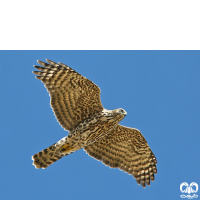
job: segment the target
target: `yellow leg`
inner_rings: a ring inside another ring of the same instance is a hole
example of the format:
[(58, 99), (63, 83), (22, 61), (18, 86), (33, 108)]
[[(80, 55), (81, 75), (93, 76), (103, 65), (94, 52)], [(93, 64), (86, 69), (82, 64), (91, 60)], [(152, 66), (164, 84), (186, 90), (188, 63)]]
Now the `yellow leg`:
[(70, 147), (69, 144), (65, 144), (61, 146), (60, 149), (62, 152), (66, 152), (74, 149), (74, 147)]

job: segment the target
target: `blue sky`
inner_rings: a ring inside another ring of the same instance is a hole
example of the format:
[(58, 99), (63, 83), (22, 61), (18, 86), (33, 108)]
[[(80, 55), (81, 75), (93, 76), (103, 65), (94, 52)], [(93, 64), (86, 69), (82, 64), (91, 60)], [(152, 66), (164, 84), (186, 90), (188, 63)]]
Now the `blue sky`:
[[(200, 139), (200, 51), (0, 51), (1, 75), (0, 86), (1, 90), (0, 123), (1, 127), (0, 142), (1, 160), (0, 197), (7, 200), (20, 199), (69, 199), (73, 200), (80, 199), (96, 200), (109, 199), (132, 199), (136, 200), (151, 199), (181, 199), (180, 184), (184, 182), (195, 182), (200, 185), (199, 157), (200, 147), (199, 143)], [(144, 189), (138, 185), (133, 177), (117, 169), (111, 169), (86, 154), (82, 149), (62, 159), (44, 170), (36, 169), (32, 164), (31, 156), (56, 142), (68, 134), (60, 126), (55, 118), (49, 104), (50, 98), (43, 84), (38, 80), (34, 78), (33, 65), (37, 64), (36, 60), (45, 61), (46, 58), (58, 62), (64, 63), (91, 80), (101, 88), (101, 98), (103, 106), (108, 109), (124, 108), (128, 114), (119, 124), (136, 128), (142, 132), (158, 161), (158, 173), (155, 177), (155, 181), (151, 182), (151, 186)]]

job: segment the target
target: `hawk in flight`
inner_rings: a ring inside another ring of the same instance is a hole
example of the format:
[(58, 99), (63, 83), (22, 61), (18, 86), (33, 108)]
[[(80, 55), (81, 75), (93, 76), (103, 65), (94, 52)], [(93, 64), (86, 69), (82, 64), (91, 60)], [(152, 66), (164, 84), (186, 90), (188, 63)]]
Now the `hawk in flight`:
[(47, 59), (47, 63), (40, 61), (37, 62), (42, 66), (34, 66), (38, 71), (32, 72), (37, 75), (36, 78), (42, 81), (50, 94), (51, 100), (51, 106), (59, 123), (65, 130), (69, 131), (69, 135), (61, 139), (60, 141), (32, 156), (33, 164), (37, 168), (46, 168), (53, 163), (61, 158), (70, 154), (82, 148), (91, 156), (109, 166), (112, 168), (118, 168), (126, 172), (134, 177), (139, 185), (145, 186), (145, 184), (149, 186), (151, 181), (154, 181), (154, 176), (157, 172), (156, 164), (157, 164), (156, 158), (148, 145), (144, 137), (139, 130), (119, 125), (119, 123), (127, 114), (124, 109), (108, 110), (102, 107), (100, 96), (100, 90), (98, 86), (88, 79), (78, 73), (67, 65), (60, 63), (56, 63)]

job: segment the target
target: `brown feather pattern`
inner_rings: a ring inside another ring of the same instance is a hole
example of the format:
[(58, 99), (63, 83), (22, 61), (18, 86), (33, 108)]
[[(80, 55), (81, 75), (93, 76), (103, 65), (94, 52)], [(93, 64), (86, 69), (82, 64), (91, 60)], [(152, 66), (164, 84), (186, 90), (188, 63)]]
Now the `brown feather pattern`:
[(35, 168), (45, 168), (64, 156), (68, 155), (82, 148), (91, 156), (112, 168), (118, 168), (126, 172), (134, 177), (139, 185), (145, 186), (146, 185), (150, 186), (150, 180), (154, 182), (154, 175), (158, 173), (156, 167), (157, 161), (146, 140), (139, 130), (119, 125), (118, 123), (128, 114), (122, 109), (117, 109), (112, 111), (104, 109), (100, 100), (100, 88), (88, 79), (84, 77), (65, 64), (57, 63), (47, 59), (47, 63), (40, 61), (37, 62), (42, 66), (34, 66), (38, 71), (32, 72), (37, 75), (36, 78), (42, 81), (50, 94), (51, 100), (51, 106), (58, 121), (63, 128), (69, 131), (69, 135), (63, 138), (59, 141), (51, 146), (36, 154), (32, 157)]
[(39, 75), (35, 77), (42, 81), (47, 89), (51, 97), (51, 106), (60, 125), (66, 130), (72, 131), (81, 122), (85, 119), (90, 118), (97, 113), (103, 110), (103, 107), (100, 100), (100, 90), (98, 86), (88, 79), (84, 77), (66, 65), (60, 63), (58, 64), (54, 62), (47, 59), (48, 64), (41, 61), (37, 62), (44, 67), (37, 66), (33, 66), (40, 71), (33, 71), (34, 74)]
[(101, 140), (88, 146), (84, 147), (85, 151), (91, 156), (101, 161), (105, 164), (113, 168), (118, 168), (132, 175), (136, 178), (137, 183), (145, 187), (145, 182), (149, 187), (150, 183), (150, 179), (154, 182), (154, 176), (157, 172), (156, 166), (157, 162), (155, 157), (142, 134), (141, 134), (139, 130), (118, 125), (110, 134), (106, 136)]

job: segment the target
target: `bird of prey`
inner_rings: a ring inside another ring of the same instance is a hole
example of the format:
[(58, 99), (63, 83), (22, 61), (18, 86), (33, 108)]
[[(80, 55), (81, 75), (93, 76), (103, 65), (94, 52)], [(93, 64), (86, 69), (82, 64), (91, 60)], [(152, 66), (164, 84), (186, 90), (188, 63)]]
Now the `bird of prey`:
[(82, 148), (91, 156), (109, 166), (112, 168), (118, 168), (126, 172), (134, 177), (139, 185), (145, 186), (146, 185), (150, 186), (150, 180), (154, 182), (154, 176), (157, 172), (156, 166), (157, 162), (155, 157), (144, 137), (139, 130), (119, 125), (119, 122), (128, 114), (125, 110), (121, 108), (113, 110), (107, 110), (102, 106), (100, 98), (100, 88), (91, 81), (78, 73), (68, 66), (62, 63), (56, 63), (47, 59), (47, 63), (40, 61), (36, 61), (42, 66), (34, 66), (38, 71), (33, 71), (33, 73), (37, 75), (36, 78), (42, 81), (50, 95), (51, 106), (59, 123), (65, 130), (70, 131), (68, 135), (49, 147), (32, 156), (33, 164), (37, 168), (46, 168), (53, 163), (61, 158), (70, 154)]

